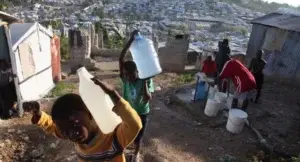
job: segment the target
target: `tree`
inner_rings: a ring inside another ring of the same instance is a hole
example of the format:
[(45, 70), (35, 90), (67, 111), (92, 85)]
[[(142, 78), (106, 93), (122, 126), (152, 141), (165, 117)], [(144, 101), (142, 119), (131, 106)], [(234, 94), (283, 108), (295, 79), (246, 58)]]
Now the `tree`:
[(60, 50), (62, 58), (63, 59), (67, 60), (67, 58), (68, 60), (70, 56), (69, 53), (69, 41), (67, 37), (62, 36), (60, 39)]
[(7, 5), (5, 4), (0, 4), (0, 10), (2, 11), (6, 9), (7, 7)]
[(101, 19), (103, 19), (105, 17), (104, 8), (102, 7), (100, 8), (95, 8), (92, 13), (93, 16), (97, 16)]
[(59, 29), (63, 24), (61, 20), (50, 20), (49, 25), (51, 25), (53, 29)]
[(187, 32), (188, 30), (188, 26), (186, 24), (182, 24), (178, 26), (177, 25), (177, 30), (182, 30), (180, 31)]

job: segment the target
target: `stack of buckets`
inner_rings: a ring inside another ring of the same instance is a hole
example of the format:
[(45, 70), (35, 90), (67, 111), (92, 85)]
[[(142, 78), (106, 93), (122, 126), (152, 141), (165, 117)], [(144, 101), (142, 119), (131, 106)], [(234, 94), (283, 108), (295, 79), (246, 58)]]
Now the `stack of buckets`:
[(217, 87), (210, 87), (209, 91), (209, 95), (207, 101), (204, 112), (206, 116), (212, 117), (216, 117), (219, 111), (224, 109), (229, 109), (229, 114), (227, 122), (226, 127), (227, 130), (232, 133), (239, 133), (241, 132), (246, 120), (248, 116), (247, 113), (239, 109), (231, 109), (232, 99), (233, 101), (233, 95), (231, 94), (227, 95), (226, 93), (219, 92), (217, 91)]

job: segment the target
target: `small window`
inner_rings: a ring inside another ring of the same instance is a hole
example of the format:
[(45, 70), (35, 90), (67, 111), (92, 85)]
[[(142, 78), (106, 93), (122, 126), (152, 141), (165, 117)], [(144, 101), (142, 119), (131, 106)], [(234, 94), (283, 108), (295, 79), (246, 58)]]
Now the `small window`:
[(176, 34), (175, 39), (183, 39), (184, 35), (177, 35)]

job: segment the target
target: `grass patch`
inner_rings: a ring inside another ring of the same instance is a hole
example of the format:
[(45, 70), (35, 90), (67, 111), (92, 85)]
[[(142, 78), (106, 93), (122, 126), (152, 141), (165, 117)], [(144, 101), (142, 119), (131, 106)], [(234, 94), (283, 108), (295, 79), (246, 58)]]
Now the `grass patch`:
[(185, 73), (180, 75), (179, 76), (176, 80), (175, 78), (175, 84), (177, 85), (190, 83), (195, 80), (194, 75), (194, 74), (189, 73)]
[(48, 97), (56, 97), (64, 95), (68, 93), (73, 93), (77, 87), (75, 84), (76, 83), (70, 83), (60, 82), (58, 83), (57, 83), (54, 89), (49, 93)]

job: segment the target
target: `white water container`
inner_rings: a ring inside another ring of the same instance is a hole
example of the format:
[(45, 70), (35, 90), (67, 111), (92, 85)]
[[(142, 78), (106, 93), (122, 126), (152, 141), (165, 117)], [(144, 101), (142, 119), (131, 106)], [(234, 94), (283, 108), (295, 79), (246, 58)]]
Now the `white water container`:
[(226, 128), (229, 132), (234, 133), (236, 134), (241, 132), (245, 123), (246, 120), (248, 116), (247, 113), (239, 109), (231, 109), (229, 112), (229, 116), (226, 126)]
[(215, 87), (210, 86), (209, 89), (209, 94), (208, 98), (213, 99), (215, 98), (215, 94), (217, 91), (215, 88)]
[(212, 99), (207, 99), (207, 102), (205, 107), (204, 114), (210, 117), (216, 117), (220, 109), (221, 110), (222, 108), (221, 103), (218, 102)]
[(114, 105), (112, 101), (108, 95), (97, 85), (90, 79), (94, 77), (87, 71), (85, 67), (83, 67), (79, 69), (78, 68), (77, 73), (79, 77), (79, 91), (80, 95), (99, 127), (101, 131), (105, 134), (107, 134), (113, 131), (114, 131), (115, 127), (121, 122), (121, 118), (115, 114), (112, 110), (112, 109)]
[(130, 51), (132, 55), (133, 59), (137, 66), (139, 78), (142, 79), (149, 78), (154, 76), (162, 72), (162, 71), (157, 53), (153, 45), (153, 44), (152, 40), (145, 38), (144, 38), (138, 34), (135, 38), (130, 47)]
[(221, 103), (224, 103), (225, 104), (227, 100), (227, 94), (222, 92), (216, 92), (215, 96), (215, 100)]

